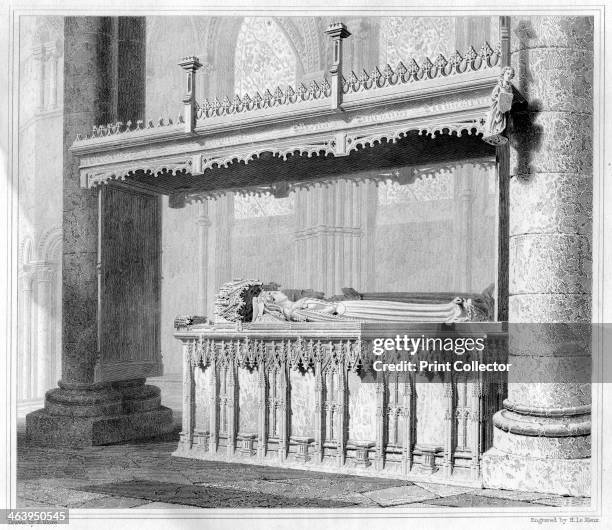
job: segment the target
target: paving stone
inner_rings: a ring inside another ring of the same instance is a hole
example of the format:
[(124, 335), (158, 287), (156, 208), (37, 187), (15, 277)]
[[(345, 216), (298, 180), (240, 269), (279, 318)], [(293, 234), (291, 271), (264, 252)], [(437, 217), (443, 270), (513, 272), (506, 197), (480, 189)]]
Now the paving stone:
[(438, 498), (436, 494), (414, 485), (390, 488), (366, 492), (362, 494), (374, 501), (381, 506), (385, 507), (423, 501)]
[(524, 506), (533, 509), (534, 505), (530, 503), (513, 499), (508, 499), (484, 496), (471, 493), (463, 493), (463, 494), (439, 498), (428, 502), (435, 505), (441, 506), (464, 507), (486, 507), (490, 506), (505, 507), (515, 507)]
[(73, 507), (85, 501), (103, 497), (106, 495), (95, 492), (89, 492), (57, 486), (52, 486), (54, 487), (42, 485), (36, 482), (21, 482), (17, 484), (17, 490), (20, 495), (35, 501), (57, 506)]
[(89, 500), (73, 508), (78, 509), (125, 509), (143, 506), (150, 505), (150, 501), (142, 499), (128, 497), (106, 496), (101, 498)]
[(303, 479), (302, 483), (298, 482), (290, 484), (289, 489), (287, 483), (283, 481), (268, 481), (258, 480), (244, 481), (240, 480), (229, 483), (225, 483), (220, 486), (209, 481), (202, 483), (198, 483), (195, 485), (204, 486), (225, 487), (248, 492), (253, 491), (274, 495), (285, 495), (289, 492), (292, 497), (303, 498), (336, 500), (344, 502), (356, 503), (362, 506), (378, 506), (376, 502), (365, 496), (359, 492), (338, 484), (334, 481), (321, 484), (318, 479)]
[(486, 497), (515, 500), (524, 501), (530, 501), (545, 497), (545, 495), (541, 493), (537, 493), (521, 491), (507, 490), (481, 489), (478, 489), (473, 491), (474, 494)]
[(582, 506), (587, 507), (591, 505), (591, 498), (583, 497), (569, 497), (550, 496), (541, 498), (531, 501), (535, 504), (539, 504), (543, 505), (559, 507), (570, 506)]
[(414, 484), (441, 497), (449, 496), (472, 492), (477, 493), (480, 491), (479, 489), (466, 487), (449, 485), (445, 484), (427, 483), (417, 482)]
[(18, 495), (17, 494), (16, 500), (16, 504), (15, 508), (19, 509), (32, 508), (52, 508), (56, 507), (56, 505), (44, 503)]
[(356, 504), (344, 501), (283, 496), (250, 491), (204, 486), (199, 486), (151, 481), (136, 481), (114, 483), (85, 487), (86, 491), (102, 493), (119, 496), (129, 496), (157, 502), (186, 505), (207, 508), (230, 508), (253, 507), (284, 508), (311, 507), (316, 508), (327, 508), (357, 506)]
[(394, 508), (410, 508), (415, 507), (420, 508), (418, 507), (425, 508), (431, 508), (436, 509), (439, 513), (439, 511), (443, 511), (446, 508), (446, 509), (450, 509), (450, 507), (445, 507), (443, 506), (431, 504), (423, 502), (416, 502), (414, 503), (410, 503), (402, 505), (394, 506)]
[(356, 505), (360, 508), (380, 508), (380, 505), (373, 500), (366, 496), (362, 493), (347, 493), (349, 494), (335, 495), (328, 498), (331, 500), (335, 500), (352, 503)]
[(201, 509), (195, 506), (175, 504), (162, 502), (147, 502), (149, 503), (139, 506), (133, 508), (137, 510), (144, 509), (157, 509), (180, 510), (185, 509), (194, 510)]

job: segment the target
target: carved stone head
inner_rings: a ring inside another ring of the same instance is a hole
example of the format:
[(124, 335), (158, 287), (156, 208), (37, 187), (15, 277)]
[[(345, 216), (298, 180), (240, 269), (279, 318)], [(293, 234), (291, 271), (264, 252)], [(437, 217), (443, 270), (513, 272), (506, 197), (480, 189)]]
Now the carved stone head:
[(504, 84), (509, 84), (511, 80), (515, 77), (515, 69), (511, 66), (507, 66), (502, 69), (502, 70), (499, 77), (500, 81)]

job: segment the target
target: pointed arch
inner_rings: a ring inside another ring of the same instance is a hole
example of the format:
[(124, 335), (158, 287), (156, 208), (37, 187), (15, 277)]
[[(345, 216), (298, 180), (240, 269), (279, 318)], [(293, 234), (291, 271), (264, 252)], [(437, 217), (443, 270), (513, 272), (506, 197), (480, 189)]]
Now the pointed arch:
[[(244, 17), (215, 17), (210, 20), (207, 28), (206, 49), (209, 53), (204, 59), (213, 65), (213, 72), (209, 79), (210, 86), (207, 91), (207, 96), (229, 96), (233, 93), (234, 85), (234, 70), (235, 48)], [(321, 70), (324, 62), (324, 47), (322, 43), (323, 35), (317, 17), (273, 17), (295, 55), (296, 63), (296, 76), (299, 80), (303, 75)]]
[(244, 17), (238, 34), (235, 47), (234, 74), (234, 92), (240, 95), (247, 93), (252, 94), (256, 91), (262, 91), (267, 88), (273, 91), (275, 87), (280, 86), (284, 88), (289, 85), (295, 85), (298, 75), (298, 61), (295, 47), (275, 19), (271, 17)]

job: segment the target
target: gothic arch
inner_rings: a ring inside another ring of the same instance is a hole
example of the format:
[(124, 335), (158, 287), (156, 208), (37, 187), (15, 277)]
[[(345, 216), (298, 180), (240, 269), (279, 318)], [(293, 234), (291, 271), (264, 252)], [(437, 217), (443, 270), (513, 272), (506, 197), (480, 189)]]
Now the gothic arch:
[[(293, 46), (302, 67), (302, 74), (315, 72), (323, 69), (321, 53), (321, 40), (322, 36), (318, 26), (316, 17), (300, 17), (296, 19), (295, 17), (273, 17), (279, 26)], [(299, 20), (299, 24), (295, 23)]]
[[(202, 58), (212, 64), (214, 71), (212, 77), (216, 79), (216, 86), (214, 86), (210, 95), (229, 96), (233, 93), (234, 81), (234, 63), (235, 47), (244, 17), (217, 17), (212, 19), (208, 27), (208, 32), (205, 49), (210, 50), (207, 58)], [(278, 26), (285, 36), (292, 47), (296, 58), (298, 79), (306, 73), (320, 70), (322, 62), (319, 28), (315, 17), (301, 17), (299, 28), (291, 17), (273, 17)], [(217, 94), (212, 93), (219, 90)]]

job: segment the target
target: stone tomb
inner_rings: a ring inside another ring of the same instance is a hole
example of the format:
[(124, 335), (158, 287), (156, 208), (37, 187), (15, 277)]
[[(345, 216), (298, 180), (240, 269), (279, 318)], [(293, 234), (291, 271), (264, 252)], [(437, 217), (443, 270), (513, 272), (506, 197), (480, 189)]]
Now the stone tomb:
[[(485, 372), (463, 376), (455, 372), (441, 373), (428, 379), (404, 372), (376, 372), (373, 368), (372, 342), (375, 338), (401, 336), (417, 337), (474, 336), (474, 325), (468, 322), (445, 323), (375, 322), (336, 320), (313, 322), (263, 320), (251, 322), (221, 320), (213, 324), (184, 326), (174, 335), (183, 344), (184, 364), (184, 395), (183, 428), (176, 456), (245, 462), (286, 467), (480, 485), (480, 457), (492, 444), (492, 416), (501, 407), (506, 377)], [(484, 356), (503, 355), (506, 350), (505, 336), (499, 323), (481, 323), (486, 343)]]

